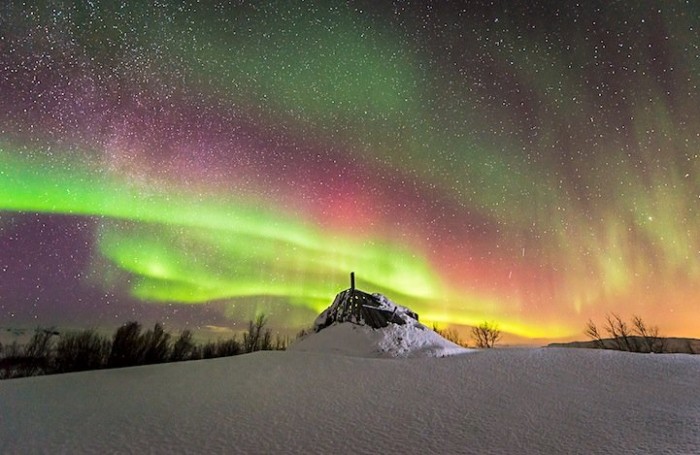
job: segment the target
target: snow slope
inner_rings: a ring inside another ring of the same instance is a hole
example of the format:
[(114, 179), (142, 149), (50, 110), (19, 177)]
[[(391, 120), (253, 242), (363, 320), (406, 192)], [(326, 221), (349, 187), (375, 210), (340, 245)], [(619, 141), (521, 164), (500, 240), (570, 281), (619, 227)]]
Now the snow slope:
[(445, 339), (432, 330), (414, 321), (405, 325), (389, 324), (386, 328), (376, 329), (366, 326), (349, 323), (340, 323), (327, 327), (316, 333), (312, 333), (290, 346), (289, 351), (320, 352), (326, 352), (363, 357), (442, 357), (450, 355), (462, 354), (475, 351), (461, 347)]
[[(396, 304), (384, 295), (377, 293), (371, 295), (370, 308), (380, 308), (392, 316), (385, 319), (389, 325), (379, 328), (372, 328), (370, 324), (363, 320), (358, 321), (354, 314), (346, 315), (349, 289), (338, 295), (332, 304), (318, 315), (313, 325), (313, 332), (290, 346), (289, 351), (322, 352), (372, 358), (379, 357), (438, 357), (475, 352), (451, 342), (419, 322), (416, 313), (406, 307)], [(360, 291), (358, 299), (368, 295)]]
[(313, 352), (264, 352), (230, 358), (0, 381), (0, 453), (336, 453), (398, 453), (551, 454), (700, 453), (700, 357), (684, 355), (648, 355), (609, 351), (544, 348), (540, 349), (498, 349), (442, 358), (381, 359)]

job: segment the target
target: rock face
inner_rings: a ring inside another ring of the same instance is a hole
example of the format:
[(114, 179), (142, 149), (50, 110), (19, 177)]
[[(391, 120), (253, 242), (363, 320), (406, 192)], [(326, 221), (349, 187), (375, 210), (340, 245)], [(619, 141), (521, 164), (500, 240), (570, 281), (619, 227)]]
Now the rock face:
[(348, 322), (368, 326), (375, 329), (387, 327), (391, 323), (401, 325), (418, 322), (418, 315), (414, 312), (407, 308), (396, 304), (381, 294), (369, 294), (356, 289), (352, 287), (341, 292), (336, 296), (332, 304), (318, 316), (314, 323), (314, 331), (318, 331), (335, 323)]

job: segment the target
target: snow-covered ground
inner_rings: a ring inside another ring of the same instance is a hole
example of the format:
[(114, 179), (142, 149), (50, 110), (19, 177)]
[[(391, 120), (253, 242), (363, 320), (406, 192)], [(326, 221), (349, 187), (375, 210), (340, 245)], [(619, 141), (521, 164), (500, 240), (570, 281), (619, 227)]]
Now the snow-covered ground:
[(432, 330), (414, 320), (410, 319), (405, 325), (391, 324), (381, 329), (373, 329), (367, 326), (348, 323), (335, 324), (309, 335), (291, 346), (289, 351), (319, 352), (332, 353), (371, 358), (380, 357), (441, 357), (468, 353), (476, 351), (461, 347), (445, 339)]
[(358, 357), (358, 349), (347, 355), (330, 352), (261, 352), (238, 357), (0, 381), (0, 453), (356, 453), (402, 453), (547, 454), (700, 453), (700, 357), (681, 355), (656, 355), (580, 349), (543, 348), (539, 349), (498, 349), (445, 357), (422, 357), (397, 359)]

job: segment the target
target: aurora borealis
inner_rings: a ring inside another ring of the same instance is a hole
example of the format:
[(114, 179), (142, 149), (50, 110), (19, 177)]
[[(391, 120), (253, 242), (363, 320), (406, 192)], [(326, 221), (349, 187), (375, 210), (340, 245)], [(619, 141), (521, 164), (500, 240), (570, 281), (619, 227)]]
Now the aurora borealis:
[(586, 320), (612, 312), (641, 315), (670, 335), (700, 337), (700, 7), (693, 2), (402, 2), (137, 2), (5, 2), (0, 9), (0, 326), (29, 325), (112, 326), (130, 319), (165, 321), (171, 328), (230, 327), (264, 310), (278, 329), (301, 329), (344, 288), (353, 269), (363, 290), (383, 293), (418, 312), (425, 321), (462, 325), (496, 320), (504, 331), (526, 338), (580, 338)]

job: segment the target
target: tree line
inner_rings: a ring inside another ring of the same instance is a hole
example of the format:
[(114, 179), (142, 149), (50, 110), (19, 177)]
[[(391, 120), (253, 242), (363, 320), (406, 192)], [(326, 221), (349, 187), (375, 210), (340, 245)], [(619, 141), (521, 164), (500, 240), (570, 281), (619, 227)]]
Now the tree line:
[(272, 334), (266, 326), (267, 318), (262, 314), (250, 321), (247, 329), (240, 338), (235, 334), (227, 339), (197, 343), (190, 330), (184, 330), (175, 336), (165, 330), (162, 324), (156, 323), (153, 328), (144, 331), (140, 323), (133, 320), (120, 326), (110, 338), (92, 329), (60, 333), (53, 329), (37, 328), (27, 345), (19, 345), (16, 341), (9, 345), (0, 345), (0, 379), (111, 368), (115, 368), (180, 361), (217, 358), (264, 350), (285, 350), (289, 339), (277, 336), (273, 339)]
[[(483, 349), (487, 349), (495, 347), (496, 343), (501, 340), (502, 334), (497, 323), (485, 321), (476, 326), (472, 327), (470, 334), (475, 347)], [(444, 338), (458, 345), (466, 348), (470, 347), (468, 342), (462, 339), (458, 332), (454, 329), (450, 328), (441, 328), (434, 322), (432, 329)]]
[(649, 325), (638, 316), (634, 315), (630, 324), (617, 314), (613, 313), (605, 315), (605, 321), (601, 329), (589, 318), (584, 332), (594, 343), (597, 348), (604, 349), (611, 349), (623, 351), (646, 353), (667, 353), (666, 338), (660, 336), (658, 326)]

